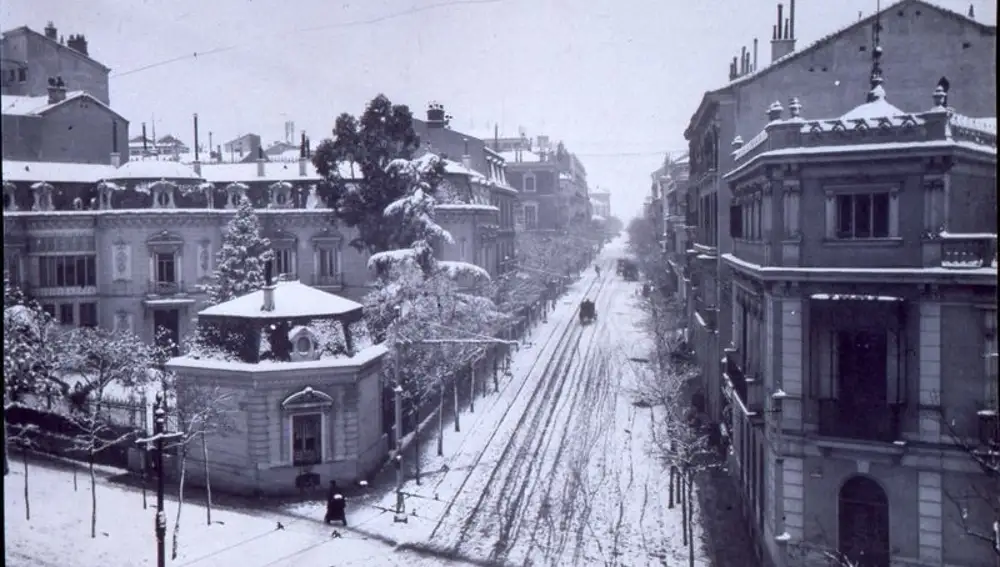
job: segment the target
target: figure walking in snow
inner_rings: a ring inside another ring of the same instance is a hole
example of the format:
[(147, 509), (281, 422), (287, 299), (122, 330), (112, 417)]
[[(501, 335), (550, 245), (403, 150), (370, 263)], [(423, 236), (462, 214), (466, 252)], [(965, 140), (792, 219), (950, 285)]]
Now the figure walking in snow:
[(331, 480), (327, 503), (327, 507), (325, 519), (325, 523), (329, 524), (335, 521), (340, 521), (347, 527), (346, 512), (346, 502), (343, 495), (338, 488), (336, 481)]
[(596, 264), (595, 264), (594, 268), (597, 276), (599, 277), (600, 275), (600, 266)]

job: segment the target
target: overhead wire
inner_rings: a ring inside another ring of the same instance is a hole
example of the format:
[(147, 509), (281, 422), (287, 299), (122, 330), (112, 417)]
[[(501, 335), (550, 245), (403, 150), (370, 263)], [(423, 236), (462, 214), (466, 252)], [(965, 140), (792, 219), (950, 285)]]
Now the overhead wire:
[[(498, 3), (506, 0), (448, 0), (370, 18), (337, 23), (295, 28), (270, 34), (266, 34), (262, 37), (280, 38), (295, 34), (372, 25), (415, 14), (454, 6)], [(109, 78), (119, 78), (189, 59), (204, 58), (208, 56), (226, 52), (246, 46), (259, 45), (262, 36), (254, 36), (253, 41), (241, 42), (214, 48), (200, 52), (196, 51), (191, 53), (170, 58), (125, 71), (111, 74)]]

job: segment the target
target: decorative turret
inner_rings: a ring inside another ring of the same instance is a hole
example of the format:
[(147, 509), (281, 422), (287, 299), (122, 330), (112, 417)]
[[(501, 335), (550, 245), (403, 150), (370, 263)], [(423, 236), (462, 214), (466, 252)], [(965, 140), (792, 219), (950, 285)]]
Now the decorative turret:
[(776, 100), (776, 101), (771, 104), (767, 111), (767, 114), (769, 121), (773, 122), (781, 119), (783, 111), (784, 110), (780, 102)]

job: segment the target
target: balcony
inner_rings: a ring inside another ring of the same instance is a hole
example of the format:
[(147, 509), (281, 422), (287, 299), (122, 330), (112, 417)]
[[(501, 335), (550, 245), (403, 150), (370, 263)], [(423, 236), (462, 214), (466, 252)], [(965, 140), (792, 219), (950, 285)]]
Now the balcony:
[(819, 436), (890, 443), (900, 440), (901, 422), (904, 408), (903, 404), (852, 402), (834, 399), (819, 399)]
[(941, 267), (955, 269), (996, 268), (997, 252), (997, 234), (953, 234), (943, 233), (941, 237)]
[(1000, 413), (995, 409), (984, 409), (977, 412), (979, 427), (979, 449), (988, 453), (996, 455), (1000, 450)]
[(167, 297), (181, 295), (186, 295), (187, 291), (184, 282), (178, 281), (149, 281), (148, 284), (147, 294), (151, 296), (162, 297)]
[(700, 298), (696, 298), (695, 303), (695, 308), (698, 316), (708, 330), (713, 331), (717, 330), (717, 322), (718, 308), (715, 306), (707, 303), (706, 300)]
[(312, 285), (316, 287), (344, 287), (344, 277), (342, 273), (337, 274), (313, 274), (312, 279)]
[(722, 362), (724, 379), (737, 397), (745, 409), (750, 413), (759, 412), (762, 408), (762, 384), (760, 380), (747, 376), (740, 364), (738, 354), (735, 349), (725, 349), (725, 354)]

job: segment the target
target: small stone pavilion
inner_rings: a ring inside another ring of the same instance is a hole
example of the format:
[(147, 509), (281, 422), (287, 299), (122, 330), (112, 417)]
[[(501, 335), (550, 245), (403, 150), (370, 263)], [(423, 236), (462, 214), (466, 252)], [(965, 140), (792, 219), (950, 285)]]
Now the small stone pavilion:
[[(263, 289), (200, 311), (197, 323), (208, 347), (170, 360), (167, 366), (179, 380), (205, 389), (197, 395), (229, 394), (223, 403), (231, 406), (226, 430), (208, 436), (208, 459), (212, 485), (233, 492), (256, 494), (290, 493), (334, 481), (351, 483), (365, 476), (383, 460), (388, 446), (381, 425), (381, 364), (387, 349), (382, 345), (363, 345), (354, 331), (362, 326), (362, 305), (294, 281), (270, 283)], [(190, 451), (186, 477), (196, 483), (204, 483), (201, 451)], [(186, 402), (181, 398), (176, 403), (182, 408)]]

